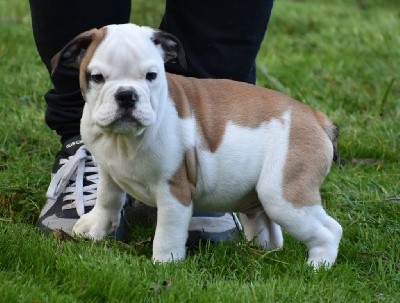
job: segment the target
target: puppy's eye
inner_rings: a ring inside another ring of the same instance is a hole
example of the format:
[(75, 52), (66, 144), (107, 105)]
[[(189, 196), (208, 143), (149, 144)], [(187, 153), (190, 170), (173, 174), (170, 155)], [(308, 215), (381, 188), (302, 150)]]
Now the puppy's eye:
[(90, 77), (93, 82), (98, 83), (103, 83), (105, 80), (103, 75), (101, 74), (91, 74), (91, 76)]
[(156, 79), (157, 77), (157, 73), (155, 72), (148, 72), (146, 75), (146, 80), (150, 81), (150, 82)]

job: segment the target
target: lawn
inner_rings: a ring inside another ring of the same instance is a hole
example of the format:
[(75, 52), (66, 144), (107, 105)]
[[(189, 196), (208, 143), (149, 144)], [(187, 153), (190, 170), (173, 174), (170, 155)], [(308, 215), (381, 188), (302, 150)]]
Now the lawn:
[[(400, 302), (400, 2), (396, 0), (276, 0), (267, 34), (257, 59), (257, 85), (279, 90), (325, 112), (340, 126), (341, 134), (339, 144), (341, 163), (333, 167), (322, 188), (324, 204), (328, 212), (342, 224), (344, 233), (337, 262), (331, 270), (312, 271), (305, 263), (306, 251), (303, 245), (286, 235), (284, 250), (265, 253), (241, 237), (232, 242), (216, 245), (205, 245), (191, 252), (184, 262), (155, 266), (151, 261), (151, 244), (147, 241), (154, 228), (138, 226), (130, 231), (128, 243), (106, 240), (98, 243), (43, 235), (33, 226), (44, 203), (54, 157), (59, 148), (58, 138), (44, 123), (45, 102), (42, 95), (51, 87), (47, 73), (36, 51), (33, 40), (27, 0), (0, 1), (0, 280), (0, 302), (304, 302)], [(136, 23), (157, 26), (162, 16), (164, 1), (134, 0), (132, 20)]]

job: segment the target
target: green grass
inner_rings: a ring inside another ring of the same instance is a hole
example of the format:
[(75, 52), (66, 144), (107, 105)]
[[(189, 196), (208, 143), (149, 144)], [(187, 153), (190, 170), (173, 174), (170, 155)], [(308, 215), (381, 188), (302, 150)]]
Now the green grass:
[[(305, 247), (286, 235), (284, 251), (265, 253), (240, 238), (230, 243), (203, 247), (190, 253), (186, 261), (167, 265), (152, 265), (151, 260), (151, 246), (144, 240), (152, 233), (152, 229), (140, 228), (131, 232), (130, 243), (77, 241), (65, 241), (42, 235), (33, 226), (45, 201), (44, 194), (49, 183), (52, 163), (59, 146), (57, 136), (46, 127), (43, 119), (45, 106), (42, 96), (51, 84), (34, 46), (27, 1), (0, 1), (0, 294), (0, 302), (213, 302), (400, 302), (400, 28), (400, 2), (396, 0), (333, 0), (329, 1), (293, 0), (276, 0), (267, 35), (258, 58), (258, 84), (282, 91), (327, 113), (342, 128), (339, 145), (342, 164), (333, 168), (322, 188), (324, 203), (327, 209), (345, 228), (337, 264), (330, 270), (315, 273), (305, 265)], [(163, 1), (133, 1), (133, 21), (157, 27), (163, 11)]]

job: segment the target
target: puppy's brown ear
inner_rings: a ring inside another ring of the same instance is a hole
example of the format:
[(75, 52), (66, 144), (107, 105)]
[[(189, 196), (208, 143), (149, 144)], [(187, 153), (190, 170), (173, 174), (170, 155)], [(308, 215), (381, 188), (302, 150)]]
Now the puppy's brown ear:
[(72, 67), (79, 68), (80, 63), (85, 55), (87, 50), (89, 46), (92, 42), (98, 30), (96, 29), (92, 29), (81, 34), (77, 36), (72, 40), (59, 52), (52, 58), (51, 63), (51, 73), (53, 74), (56, 68), (61, 65)]
[(157, 46), (160, 45), (163, 51), (163, 56), (164, 62), (177, 58), (179, 62), (182, 67), (187, 68), (187, 64), (185, 55), (182, 44), (180, 42), (175, 36), (166, 32), (160, 30), (156, 30), (152, 38), (153, 43)]

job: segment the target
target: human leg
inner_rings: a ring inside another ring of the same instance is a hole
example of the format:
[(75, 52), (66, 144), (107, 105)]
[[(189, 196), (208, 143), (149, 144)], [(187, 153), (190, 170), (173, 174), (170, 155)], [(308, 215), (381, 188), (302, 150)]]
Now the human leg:
[[(80, 123), (84, 102), (79, 87), (78, 73), (76, 69), (64, 67), (60, 67), (51, 74), (51, 78), (54, 88), (47, 92), (45, 96), (47, 107), (45, 118), (49, 127), (57, 132), (61, 139), (62, 147), (56, 158), (53, 170), (53, 177), (47, 194), (48, 200), (41, 212), (37, 225), (43, 232), (50, 232), (57, 229), (70, 233), (77, 219), (92, 208), (96, 200), (98, 176), (96, 164), (80, 139)], [(30, 0), (33, 34), (38, 52), (48, 71), (51, 72), (51, 59), (62, 47), (74, 37), (84, 31), (112, 23), (127, 23), (129, 19), (131, 0), (79, 1)]]
[(166, 0), (166, 11), (159, 28), (175, 35), (181, 42), (184, 47), (189, 68), (185, 69), (173, 62), (166, 65), (168, 71), (174, 73), (202, 78), (224, 78), (251, 83), (255, 83), (255, 60), (266, 31), (274, 0), (260, 0), (249, 3), (238, 0), (231, 1), (213, 0), (198, 1), (194, 0), (181, 1), (177, 0)]

